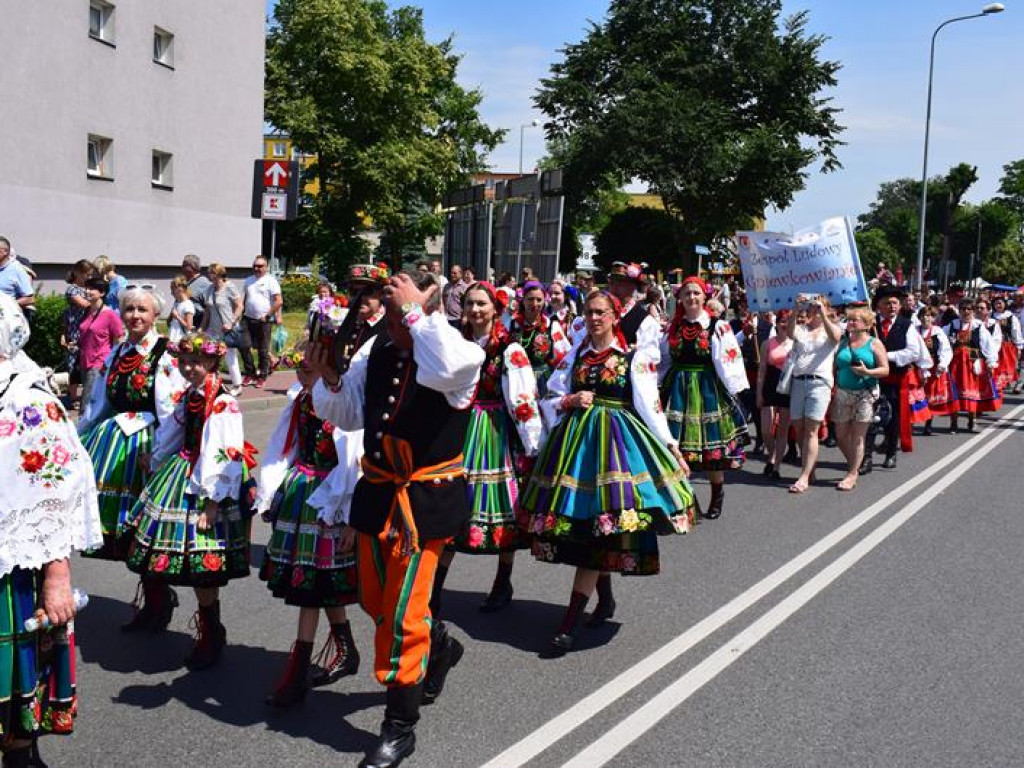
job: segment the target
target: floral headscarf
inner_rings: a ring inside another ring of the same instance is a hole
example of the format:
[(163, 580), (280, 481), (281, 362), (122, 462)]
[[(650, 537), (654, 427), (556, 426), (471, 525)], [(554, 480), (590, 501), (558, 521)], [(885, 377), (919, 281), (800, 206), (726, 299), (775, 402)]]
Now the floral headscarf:
[[(679, 286), (677, 290), (677, 295), (681, 294), (683, 287), (689, 284), (693, 284), (699, 287), (706, 301), (708, 294), (708, 287), (705, 281), (698, 276), (691, 275), (685, 278)], [(682, 300), (680, 298), (677, 302), (673, 318), (670, 325), (669, 332), (675, 332), (685, 316), (685, 308)]]

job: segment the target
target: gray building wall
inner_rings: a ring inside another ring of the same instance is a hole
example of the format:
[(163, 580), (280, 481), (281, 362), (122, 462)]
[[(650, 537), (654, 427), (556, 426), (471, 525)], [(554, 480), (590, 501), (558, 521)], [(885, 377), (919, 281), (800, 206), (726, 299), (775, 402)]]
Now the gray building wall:
[[(9, 235), (17, 252), (28, 256), (47, 277), (46, 288), (63, 289), (51, 280), (77, 259), (107, 254), (127, 277), (167, 279), (186, 253), (197, 253), (205, 264), (218, 260), (230, 267), (247, 267), (260, 248), (261, 222), (250, 218), (252, 161), (262, 156), (263, 102), (264, 4), (253, 0), (115, 0), (113, 45), (89, 37), (89, 0), (5, 3), (0, 33), (0, 136), (4, 168), (0, 176), (0, 232)], [(113, 139), (113, 181), (101, 180), (87, 176), (87, 141), (90, 133)], [(172, 153), (173, 190), (155, 188), (152, 184), (152, 150)], [(153, 61), (154, 26), (174, 33), (173, 69)]]

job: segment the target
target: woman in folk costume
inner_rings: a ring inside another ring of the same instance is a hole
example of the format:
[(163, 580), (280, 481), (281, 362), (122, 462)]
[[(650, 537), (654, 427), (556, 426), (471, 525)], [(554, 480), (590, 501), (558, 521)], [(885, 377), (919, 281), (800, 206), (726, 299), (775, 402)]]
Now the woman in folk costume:
[(487, 613), (499, 610), (511, 602), (513, 591), (511, 576), (516, 550), (527, 546), (526, 538), (517, 525), (516, 514), (520, 479), (538, 452), (543, 426), (538, 408), (536, 379), (528, 357), (522, 346), (514, 341), (498, 317), (499, 305), (495, 288), (490, 283), (478, 282), (469, 287), (463, 297), (462, 335), (484, 349), (485, 358), (471, 408), (471, 416), (463, 451), (472, 517), (467, 528), (455, 539), (454, 546), (445, 550), (439, 561), (431, 603), (431, 614), (440, 617), (441, 597), (445, 578), (456, 551), (471, 554), (498, 554), (498, 569), (490, 592), (480, 606), (481, 611)]
[(953, 354), (949, 369), (944, 375), (948, 382), (935, 386), (948, 388), (949, 393), (948, 400), (944, 403), (930, 402), (933, 415), (950, 415), (950, 432), (959, 432), (958, 413), (965, 412), (968, 416), (968, 430), (973, 432), (976, 413), (996, 411), (1001, 404), (1001, 397), (996, 387), (993, 374), (998, 366), (999, 346), (975, 315), (974, 305), (970, 299), (963, 299), (959, 306), (959, 316), (943, 329), (950, 342)]
[[(71, 587), (70, 553), (101, 546), (103, 539), (91, 461), (58, 398), (47, 388), (44, 372), (21, 351), (30, 334), (28, 324), (14, 299), (0, 293), (0, 460), (4, 469), (5, 502), (0, 504), (0, 751), (5, 768), (46, 768), (38, 753), (37, 738), (44, 733), (71, 733), (76, 710), (74, 630), (70, 622), (76, 610)], [(26, 630), (25, 620), (45, 617), (50, 625), (33, 633)]]
[(1018, 367), (1021, 351), (1024, 347), (1024, 336), (1021, 329), (1020, 320), (1016, 314), (1008, 310), (1004, 297), (993, 298), (993, 312), (992, 317), (999, 325), (1002, 338), (999, 356), (999, 362), (995, 376), (998, 389), (1003, 392), (1015, 385), (1019, 378)]
[(661, 400), (674, 439), (691, 470), (708, 471), (711, 487), (711, 500), (703, 516), (713, 520), (721, 515), (724, 497), (725, 470), (739, 468), (745, 460), (744, 446), (749, 440), (747, 426), (735, 396), (749, 385), (739, 346), (729, 324), (723, 321), (712, 321), (704, 308), (707, 286), (701, 278), (690, 276), (680, 285), (675, 315), (661, 341)]
[(954, 354), (948, 338), (942, 328), (938, 326), (937, 321), (940, 313), (937, 307), (925, 306), (918, 313), (919, 331), (932, 363), (931, 369), (925, 372), (924, 392), (928, 403), (928, 417), (924, 424), (923, 435), (928, 436), (932, 435), (932, 420), (937, 407), (946, 405), (950, 401), (952, 394), (949, 378), (946, 374)]
[(529, 280), (523, 286), (522, 295), (517, 304), (515, 312), (508, 323), (508, 330), (511, 340), (521, 345), (526, 353), (534, 372), (539, 392), (543, 395), (548, 377), (569, 350), (571, 346), (565, 331), (559, 321), (547, 317), (544, 313), (546, 297), (543, 287), (539, 281)]
[(273, 528), (259, 574), (275, 596), (300, 609), (297, 634), (283, 677), (266, 702), (275, 707), (289, 707), (304, 699), (311, 681), (307, 680), (320, 611), (324, 609), (331, 626), (324, 657), (341, 648), (341, 659), (317, 671), (311, 684), (321, 685), (357, 672), (360, 659), (352, 634), (345, 607), (358, 601), (356, 564), (354, 550), (355, 533), (346, 523), (356, 482), (362, 445), (362, 432), (345, 432), (318, 417), (312, 404), (311, 373), (299, 350), (285, 357), (287, 364), (295, 367), (298, 382), (286, 393), (289, 399), (265, 452), (257, 492), (257, 509)]
[(130, 570), (165, 583), (193, 587), (199, 607), (195, 617), (197, 636), (185, 664), (192, 670), (204, 669), (216, 663), (226, 643), (226, 631), (220, 620), (219, 589), (232, 579), (249, 576), (249, 520), (238, 502), (248, 470), (254, 465), (244, 438), (243, 419), (237, 400), (227, 392), (217, 370), (227, 350), (225, 343), (201, 333), (192, 333), (171, 348), (190, 387), (179, 398), (173, 416), (160, 423), (150, 461), (154, 471), (123, 527), (131, 539), (126, 562)]
[[(529, 515), (528, 528), (536, 536), (533, 547), (535, 557), (544, 562), (565, 563), (576, 567), (571, 597), (562, 623), (551, 640), (554, 653), (564, 653), (572, 648), (588, 602), (601, 574), (650, 575), (660, 572), (657, 533), (686, 533), (696, 524), (696, 506), (686, 478), (689, 470), (661, 409), (657, 392), (658, 334), (640, 334), (635, 352), (630, 350), (619, 330), (621, 312), (616, 298), (603, 291), (593, 291), (583, 305), (588, 329), (552, 376), (542, 408), (551, 431), (524, 492), (523, 511)], [(615, 605), (609, 578), (600, 593), (591, 623), (599, 623), (614, 615)]]
[[(172, 417), (176, 399), (187, 386), (177, 370), (177, 360), (167, 353), (167, 339), (156, 332), (155, 323), (162, 309), (162, 301), (151, 285), (128, 285), (120, 296), (120, 312), (127, 334), (125, 341), (115, 345), (93, 390), (83, 396), (91, 398), (88, 417), (77, 424), (82, 441), (92, 460), (98, 491), (98, 500), (103, 529), (104, 546), (84, 556), (123, 561), (127, 542), (119, 539), (118, 534), (144, 486), (146, 459), (153, 450), (154, 436), (158, 426)], [(168, 626), (177, 602), (177, 595), (165, 582), (144, 576), (141, 580), (133, 617), (122, 627), (122, 631), (162, 631)]]
[(572, 302), (566, 292), (566, 285), (562, 280), (558, 279), (549, 282), (547, 289), (547, 306), (544, 313), (551, 319), (556, 321), (560, 324), (564, 332), (568, 333), (576, 316)]

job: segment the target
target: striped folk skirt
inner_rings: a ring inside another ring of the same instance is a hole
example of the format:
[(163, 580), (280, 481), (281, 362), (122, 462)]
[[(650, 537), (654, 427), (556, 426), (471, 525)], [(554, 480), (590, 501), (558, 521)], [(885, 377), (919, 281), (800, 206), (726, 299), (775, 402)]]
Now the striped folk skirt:
[(202, 504), (196, 496), (186, 493), (193, 467), (188, 459), (178, 454), (168, 459), (147, 484), (125, 523), (124, 532), (130, 539), (127, 558), (128, 569), (141, 575), (157, 578), (170, 584), (197, 587), (223, 586), (228, 580), (249, 576), (249, 521), (243, 518), (236, 498), (221, 502), (217, 521), (211, 529), (200, 531), (195, 523), (202, 511)]
[(739, 468), (745, 460), (744, 447), (749, 440), (745, 419), (740, 407), (721, 382), (712, 366), (684, 366), (673, 364), (662, 385), (661, 398), (672, 435), (678, 440), (680, 450), (692, 470), (714, 471)]
[(24, 630), (24, 621), (32, 617), (39, 605), (43, 579), (41, 571), (15, 568), (12, 572), (0, 578), (0, 746), (11, 739), (30, 739), (46, 733), (72, 733), (76, 709), (74, 633), (68, 626), (30, 633)]
[(110, 560), (123, 560), (127, 542), (120, 541), (117, 535), (138, 499), (145, 484), (145, 477), (139, 462), (139, 457), (150, 453), (155, 428), (151, 426), (127, 437), (113, 417), (99, 423), (82, 436), (83, 445), (91, 457), (98, 491), (98, 500), (104, 543), (100, 549), (82, 554), (87, 557)]
[(628, 575), (652, 575), (661, 570), (656, 535), (688, 532), (696, 525), (696, 507), (690, 486), (672, 454), (622, 402), (596, 398), (590, 409), (573, 409), (554, 430), (543, 449), (523, 495), (522, 507), (529, 531), (535, 535), (532, 550), (536, 559)]
[(455, 538), (454, 545), (457, 551), (473, 554), (492, 554), (524, 548), (528, 542), (516, 522), (518, 490), (511, 447), (514, 429), (503, 403), (477, 403), (472, 406), (470, 421), (463, 449), (471, 514), (469, 526)]
[(290, 467), (270, 507), (272, 534), (264, 555), (259, 574), (275, 597), (282, 599), (289, 605), (315, 608), (344, 606), (358, 602), (357, 571), (354, 548), (347, 553), (341, 553), (341, 538), (345, 529), (344, 525), (325, 526), (317, 520), (318, 510), (306, 503), (321, 484), (330, 470), (318, 470), (299, 463)]

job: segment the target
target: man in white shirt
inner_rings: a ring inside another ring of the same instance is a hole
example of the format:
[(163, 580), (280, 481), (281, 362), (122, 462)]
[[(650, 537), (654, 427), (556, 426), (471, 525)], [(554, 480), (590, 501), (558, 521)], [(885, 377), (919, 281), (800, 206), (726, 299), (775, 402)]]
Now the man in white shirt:
[[(271, 333), (276, 321), (276, 316), (282, 305), (282, 295), (279, 283), (268, 271), (268, 260), (259, 254), (254, 260), (253, 267), (254, 274), (247, 278), (244, 285), (244, 316), (247, 332), (243, 334), (240, 352), (244, 373), (243, 386), (254, 386), (261, 389), (270, 373), (270, 349)], [(252, 346), (256, 346), (258, 353), (258, 372), (253, 364)]]

